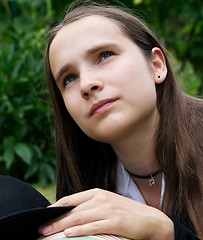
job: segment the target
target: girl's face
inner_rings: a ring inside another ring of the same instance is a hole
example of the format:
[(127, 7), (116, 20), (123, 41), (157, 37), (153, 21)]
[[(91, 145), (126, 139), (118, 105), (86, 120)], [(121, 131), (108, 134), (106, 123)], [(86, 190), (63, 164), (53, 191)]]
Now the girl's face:
[(93, 139), (111, 144), (124, 139), (132, 135), (154, 130), (157, 113), (155, 84), (164, 81), (167, 70), (162, 52), (157, 48), (153, 49), (151, 59), (147, 62), (142, 52), (135, 43), (125, 36), (117, 25), (109, 19), (99, 16), (89, 16), (76, 21), (65, 26), (59, 31), (51, 44), (49, 55), (51, 69), (57, 85), (63, 97), (66, 108), (83, 132)]

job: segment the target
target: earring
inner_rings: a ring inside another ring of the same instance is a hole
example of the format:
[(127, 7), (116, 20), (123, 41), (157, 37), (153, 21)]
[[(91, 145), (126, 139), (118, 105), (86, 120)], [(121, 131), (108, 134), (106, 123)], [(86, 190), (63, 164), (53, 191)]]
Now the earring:
[(158, 77), (159, 78), (160, 78), (159, 74)]

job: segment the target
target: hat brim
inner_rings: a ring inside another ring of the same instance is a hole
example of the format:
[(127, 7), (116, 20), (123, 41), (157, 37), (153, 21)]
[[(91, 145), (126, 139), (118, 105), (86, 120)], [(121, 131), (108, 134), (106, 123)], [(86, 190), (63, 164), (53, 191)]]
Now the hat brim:
[(63, 214), (69, 211), (74, 208), (71, 206), (68, 206), (64, 207), (46, 207), (36, 208), (16, 213), (3, 218), (0, 218), (0, 234), (1, 238), (4, 237), (4, 239), (22, 239), (20, 240), (27, 239), (32, 240), (36, 239), (41, 236), (40, 235), (38, 231), (39, 227), (51, 220), (58, 217)]

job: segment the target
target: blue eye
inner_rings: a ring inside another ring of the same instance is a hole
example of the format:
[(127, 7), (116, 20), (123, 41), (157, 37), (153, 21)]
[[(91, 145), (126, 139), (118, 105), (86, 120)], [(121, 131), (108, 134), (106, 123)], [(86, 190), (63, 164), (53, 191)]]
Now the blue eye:
[(75, 80), (76, 80), (77, 77), (74, 75), (68, 75), (64, 80), (64, 86), (68, 85), (69, 84)]
[(114, 54), (110, 51), (106, 51), (102, 53), (101, 54), (101, 60), (104, 60), (112, 56)]

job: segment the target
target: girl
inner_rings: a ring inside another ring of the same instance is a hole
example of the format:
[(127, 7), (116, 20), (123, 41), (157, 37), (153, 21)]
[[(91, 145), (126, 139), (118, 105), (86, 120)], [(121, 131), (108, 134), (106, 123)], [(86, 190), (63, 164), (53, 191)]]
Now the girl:
[(46, 236), (63, 230), (67, 236), (93, 235), (102, 233), (118, 235), (133, 239), (203, 239), (203, 203), (202, 199), (203, 187), (203, 123), (202, 119), (203, 111), (203, 100), (188, 96), (179, 90), (173, 73), (164, 49), (146, 25), (135, 16), (125, 11), (112, 6), (107, 6), (96, 4), (85, 4), (69, 10), (63, 21), (50, 32), (48, 43), (46, 59), (46, 65), (49, 88), (54, 114), (56, 134), (57, 174), (57, 201), (53, 206), (71, 205), (76, 207), (67, 214), (53, 222), (41, 228), (40, 232)]

